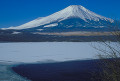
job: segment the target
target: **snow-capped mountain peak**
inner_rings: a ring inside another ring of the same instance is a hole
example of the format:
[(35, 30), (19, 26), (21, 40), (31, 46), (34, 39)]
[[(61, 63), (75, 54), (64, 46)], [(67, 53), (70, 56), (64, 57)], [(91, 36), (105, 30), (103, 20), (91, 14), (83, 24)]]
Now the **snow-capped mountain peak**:
[(72, 12), (70, 13), (69, 13), (69, 17), (78, 17), (86, 21), (88, 20), (86, 19), (90, 20), (99, 21), (101, 18), (101, 20), (105, 20), (108, 21), (113, 22), (113, 20), (109, 18), (104, 17), (93, 12), (80, 5), (72, 5), (70, 6), (65, 9), (63, 10), (67, 12)]
[(95, 21), (103, 20), (106, 21), (111, 22), (111, 23), (115, 21), (109, 18), (104, 17), (93, 12), (80, 5), (70, 5), (72, 6), (68, 6), (68, 7), (64, 9), (49, 16), (41, 18), (38, 18), (34, 20), (19, 26), (15, 27), (10, 27), (6, 29), (24, 29), (36, 27), (47, 24), (55, 22), (55, 23), (58, 22), (59, 22), (66, 19), (71, 18), (79, 18), (85, 21), (86, 23), (88, 20), (92, 21), (90, 20)]

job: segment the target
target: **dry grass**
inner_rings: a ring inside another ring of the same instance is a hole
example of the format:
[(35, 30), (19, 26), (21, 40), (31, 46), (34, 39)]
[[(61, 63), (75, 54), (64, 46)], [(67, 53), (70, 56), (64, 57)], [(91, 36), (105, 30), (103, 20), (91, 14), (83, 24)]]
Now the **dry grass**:
[(113, 32), (83, 32), (80, 31), (76, 32), (68, 32), (54, 33), (43, 33), (37, 32), (33, 34), (47, 35), (51, 35), (64, 36), (105, 36), (114, 35), (111, 33), (115, 33)]

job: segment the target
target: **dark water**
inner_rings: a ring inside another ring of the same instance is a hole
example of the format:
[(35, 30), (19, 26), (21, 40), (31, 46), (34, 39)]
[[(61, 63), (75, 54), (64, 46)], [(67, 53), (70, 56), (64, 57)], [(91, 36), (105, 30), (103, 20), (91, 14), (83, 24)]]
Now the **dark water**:
[[(12, 68), (15, 72), (22, 76), (27, 78), (33, 81), (101, 81), (96, 77), (99, 77), (98, 72), (99, 74), (100, 68), (98, 66), (99, 60), (87, 60), (85, 61), (72, 61), (68, 62), (54, 63), (37, 64), (22, 64)], [(93, 78), (97, 78), (96, 80), (93, 80)]]

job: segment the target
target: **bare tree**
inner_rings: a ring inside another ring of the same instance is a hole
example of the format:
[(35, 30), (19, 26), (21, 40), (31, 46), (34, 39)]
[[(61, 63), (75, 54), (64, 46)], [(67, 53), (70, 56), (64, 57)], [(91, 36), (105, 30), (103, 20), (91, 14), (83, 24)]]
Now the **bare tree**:
[(96, 47), (95, 45), (94, 48), (98, 50), (98, 54), (97, 56), (100, 60), (100, 62), (99, 67), (101, 68), (100, 73), (101, 80), (99, 81), (120, 81), (120, 30), (118, 26), (118, 25), (113, 28), (114, 29), (111, 33), (115, 39), (114, 38), (115, 42), (109, 41), (103, 41), (98, 43)]

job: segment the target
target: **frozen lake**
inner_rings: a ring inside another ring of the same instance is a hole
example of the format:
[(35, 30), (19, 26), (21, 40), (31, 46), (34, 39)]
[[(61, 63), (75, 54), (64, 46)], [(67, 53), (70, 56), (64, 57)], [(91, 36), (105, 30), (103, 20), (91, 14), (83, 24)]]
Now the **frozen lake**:
[(38, 43), (34, 42), (24, 43), (20, 42), (22, 43), (0, 43), (0, 61), (4, 61), (11, 62), (9, 61), (16, 62), (23, 62), (27, 63), (32, 62), (43, 62), (50, 61), (48, 62), (53, 61), (62, 61), (77, 60), (90, 59), (95, 58), (95, 57), (97, 53), (97, 51), (90, 45), (95, 42), (36, 42)]
[[(19, 64), (19, 62), (30, 63), (34, 63), (38, 62), (42, 63), (46, 62), (46, 63), (59, 61), (60, 62), (64, 61), (79, 60), (94, 59), (98, 58), (96, 56), (98, 52), (97, 50), (92, 47), (92, 45), (95, 45), (99, 47), (98, 43), (94, 42), (26, 42), (27, 43), (23, 42), (19, 43), (0, 43), (0, 80), (9, 81), (29, 81), (14, 72), (11, 68), (13, 66)], [(102, 47), (104, 50), (103, 46)]]

